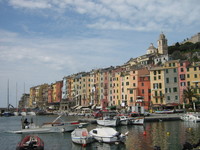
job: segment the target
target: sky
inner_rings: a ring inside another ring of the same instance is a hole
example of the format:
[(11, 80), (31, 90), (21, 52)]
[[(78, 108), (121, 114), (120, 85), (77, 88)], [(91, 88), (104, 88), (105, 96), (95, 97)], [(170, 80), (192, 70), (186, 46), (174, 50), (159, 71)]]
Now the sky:
[(92, 69), (105, 68), (111, 66), (123, 65), (131, 58), (135, 58), (145, 54), (151, 42), (156, 48), (159, 35), (163, 32), (168, 40), (168, 46), (177, 42), (181, 42), (185, 39), (190, 37), (200, 32), (200, 21), (199, 17), (200, 9), (200, 0), (103, 0), (0, 0), (0, 107), (7, 107), (7, 100), (8, 94), (10, 103), (15, 107), (24, 92), (29, 93), (30, 87), (36, 86), (45, 83), (51, 84), (61, 80), (65, 76), (84, 71), (91, 71)]

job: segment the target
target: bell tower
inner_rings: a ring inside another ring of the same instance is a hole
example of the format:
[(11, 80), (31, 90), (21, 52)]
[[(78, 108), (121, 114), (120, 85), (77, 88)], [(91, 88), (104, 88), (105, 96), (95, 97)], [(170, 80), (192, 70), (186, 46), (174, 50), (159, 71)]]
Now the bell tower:
[(168, 50), (167, 39), (166, 39), (164, 34), (162, 32), (159, 37), (158, 44), (158, 53), (161, 54), (165, 54), (163, 55), (168, 54)]

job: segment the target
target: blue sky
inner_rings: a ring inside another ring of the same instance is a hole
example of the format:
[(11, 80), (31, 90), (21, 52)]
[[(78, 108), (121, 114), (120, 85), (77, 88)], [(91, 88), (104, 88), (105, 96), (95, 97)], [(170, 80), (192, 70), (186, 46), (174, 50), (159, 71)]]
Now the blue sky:
[(200, 22), (199, 18), (200, 8), (200, 0), (165, 0), (161, 1), (157, 0), (0, 0), (0, 107), (5, 107), (7, 104), (7, 81), (9, 80), (10, 90), (9, 95), (11, 104), (16, 106), (16, 99), (19, 100), (23, 92), (29, 93), (30, 87), (46, 83), (51, 83), (61, 80), (65, 76), (82, 71), (88, 71), (99, 68), (113, 66), (122, 65), (130, 59), (145, 54), (151, 42), (157, 48), (157, 41), (160, 33), (163, 32), (168, 40), (168, 46), (176, 42), (180, 42), (199, 32)]

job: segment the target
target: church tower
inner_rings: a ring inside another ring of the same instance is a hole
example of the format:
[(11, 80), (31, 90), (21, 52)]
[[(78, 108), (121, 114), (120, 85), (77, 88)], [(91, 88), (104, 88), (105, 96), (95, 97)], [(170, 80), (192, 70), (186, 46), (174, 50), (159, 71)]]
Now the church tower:
[(159, 37), (158, 44), (158, 53), (161, 54), (165, 54), (163, 55), (168, 54), (168, 50), (167, 39), (166, 39), (164, 34), (162, 32)]

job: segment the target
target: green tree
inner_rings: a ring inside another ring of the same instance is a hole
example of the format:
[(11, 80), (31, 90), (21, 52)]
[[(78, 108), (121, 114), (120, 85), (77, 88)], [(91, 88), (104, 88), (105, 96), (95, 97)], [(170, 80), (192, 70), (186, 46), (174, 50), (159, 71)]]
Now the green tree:
[(188, 102), (191, 107), (194, 102), (193, 99), (194, 98), (198, 99), (198, 97), (195, 93), (191, 87), (187, 87), (187, 88), (183, 90), (183, 97), (186, 101), (184, 102)]

